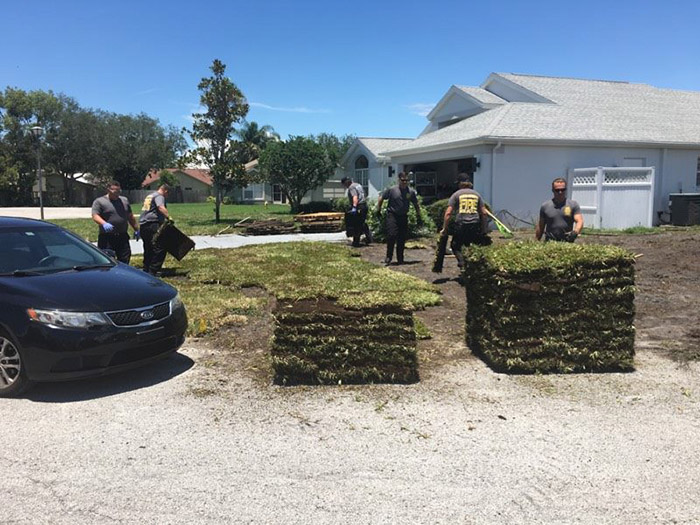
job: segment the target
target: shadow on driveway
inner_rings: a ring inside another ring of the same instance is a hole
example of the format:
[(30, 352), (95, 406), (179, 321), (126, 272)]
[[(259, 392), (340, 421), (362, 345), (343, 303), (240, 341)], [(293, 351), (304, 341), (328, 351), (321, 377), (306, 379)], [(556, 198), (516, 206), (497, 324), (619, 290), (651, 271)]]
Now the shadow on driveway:
[(88, 379), (64, 382), (38, 383), (23, 397), (31, 401), (47, 403), (64, 403), (82, 401), (105, 397), (152, 386), (171, 379), (187, 371), (194, 365), (194, 361), (185, 355), (178, 353), (174, 353), (168, 357), (145, 366), (111, 375)]

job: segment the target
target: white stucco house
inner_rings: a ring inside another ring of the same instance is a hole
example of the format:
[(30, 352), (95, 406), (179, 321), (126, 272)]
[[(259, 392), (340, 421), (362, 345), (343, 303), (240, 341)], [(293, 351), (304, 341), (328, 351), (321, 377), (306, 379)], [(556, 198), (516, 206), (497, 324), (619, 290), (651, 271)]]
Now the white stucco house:
[[(478, 87), (452, 86), (427, 116), (429, 122), (421, 134), (414, 140), (359, 138), (343, 159), (344, 169), (335, 178), (347, 175), (366, 184), (369, 196), (374, 198), (384, 187), (394, 184), (393, 173), (413, 171), (416, 190), (427, 200), (448, 196), (454, 188), (455, 175), (460, 172), (471, 172), (475, 188), (506, 219), (511, 215), (531, 221), (536, 218), (541, 203), (550, 196), (550, 181), (556, 177), (568, 178), (570, 188), (585, 210), (584, 215), (589, 226), (606, 226), (603, 216), (624, 215), (643, 205), (647, 208), (643, 215), (655, 223), (660, 211), (668, 212), (669, 194), (700, 192), (700, 92), (664, 89), (644, 84), (515, 74), (493, 73)], [(596, 167), (610, 168), (599, 172), (601, 178), (596, 180)]]

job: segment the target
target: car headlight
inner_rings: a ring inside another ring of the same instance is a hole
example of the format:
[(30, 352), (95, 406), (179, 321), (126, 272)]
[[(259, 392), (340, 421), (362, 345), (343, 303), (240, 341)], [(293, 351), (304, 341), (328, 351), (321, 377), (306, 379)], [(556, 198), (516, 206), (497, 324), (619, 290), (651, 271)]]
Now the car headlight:
[(43, 310), (29, 308), (27, 312), (31, 320), (37, 322), (47, 325), (64, 328), (77, 328), (86, 329), (95, 326), (106, 325), (111, 324), (109, 320), (104, 314), (97, 312), (75, 312), (56, 310)]
[(170, 300), (170, 311), (171, 313), (175, 311), (176, 309), (181, 308), (184, 306), (182, 301), (178, 292), (174, 298)]

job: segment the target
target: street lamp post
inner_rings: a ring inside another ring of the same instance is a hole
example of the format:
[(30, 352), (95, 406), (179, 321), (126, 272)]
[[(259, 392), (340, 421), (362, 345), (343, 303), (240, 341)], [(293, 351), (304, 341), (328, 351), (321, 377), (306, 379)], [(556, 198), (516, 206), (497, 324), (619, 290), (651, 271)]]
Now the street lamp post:
[(38, 125), (31, 127), (31, 130), (37, 141), (37, 176), (39, 184), (39, 192), (40, 214), (41, 220), (44, 220), (43, 193), (43, 177), (41, 169), (41, 137), (43, 133), (43, 128)]

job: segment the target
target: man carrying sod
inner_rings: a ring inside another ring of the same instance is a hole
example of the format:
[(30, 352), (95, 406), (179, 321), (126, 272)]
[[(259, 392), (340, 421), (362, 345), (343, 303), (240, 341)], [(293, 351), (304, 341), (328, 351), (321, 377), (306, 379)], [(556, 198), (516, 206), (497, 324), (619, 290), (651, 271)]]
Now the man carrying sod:
[(398, 185), (386, 189), (378, 199), (376, 215), (381, 218), (381, 211), (384, 200), (388, 201), (388, 207), (385, 220), (387, 243), (386, 256), (383, 264), (389, 265), (392, 260), (395, 244), (398, 265), (404, 264), (404, 255), (405, 243), (409, 228), (408, 217), (410, 205), (413, 204), (417, 217), (418, 225), (421, 226), (422, 222), (416, 191), (408, 186), (409, 181), (407, 173), (401, 172), (398, 176)]
[(366, 243), (369, 245), (372, 241), (372, 236), (366, 221), (368, 210), (365, 194), (362, 185), (354, 181), (349, 177), (343, 177), (340, 182), (347, 190), (350, 208), (346, 215), (346, 222), (352, 223), (349, 224), (353, 239), (352, 247), (360, 247), (360, 237), (364, 232)]
[(552, 183), (553, 198), (543, 203), (540, 209), (539, 218), (535, 232), (536, 239), (540, 240), (544, 233), (545, 241), (563, 241), (573, 243), (582, 230), (584, 223), (579, 204), (575, 201), (567, 198), (567, 181), (562, 178), (556, 178)]
[(452, 233), (451, 249), (457, 260), (460, 270), (464, 265), (464, 258), (462, 254), (462, 247), (473, 244), (488, 245), (492, 243), (487, 234), (488, 230), (486, 207), (480, 194), (473, 190), (473, 186), (465, 172), (456, 176), (459, 188), (449, 199), (447, 208), (444, 215), (443, 227), (440, 233), (442, 237), (447, 236), (451, 218), (454, 211), (455, 215)]

